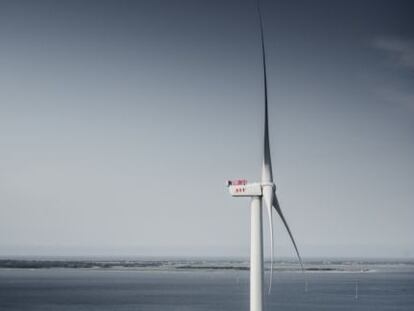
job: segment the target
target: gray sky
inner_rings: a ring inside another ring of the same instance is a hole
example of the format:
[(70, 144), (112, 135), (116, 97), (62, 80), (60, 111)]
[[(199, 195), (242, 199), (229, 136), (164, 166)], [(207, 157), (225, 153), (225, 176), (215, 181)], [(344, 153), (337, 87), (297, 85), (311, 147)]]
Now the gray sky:
[[(262, 150), (263, 93), (258, 24), (254, 1), (157, 0), (153, 1), (2, 1), (0, 10), (0, 255), (136, 255), (247, 256), (249, 251), (249, 200), (230, 198), (225, 185), (225, 179), (241, 177), (254, 181), (259, 178)], [(407, 1), (263, 1), (266, 47), (268, 53), (271, 149), (279, 199), (304, 257), (317, 256), (414, 256), (414, 63), (414, 26), (412, 20), (413, 5)], [(278, 256), (294, 256), (287, 235), (277, 220), (276, 241)]]

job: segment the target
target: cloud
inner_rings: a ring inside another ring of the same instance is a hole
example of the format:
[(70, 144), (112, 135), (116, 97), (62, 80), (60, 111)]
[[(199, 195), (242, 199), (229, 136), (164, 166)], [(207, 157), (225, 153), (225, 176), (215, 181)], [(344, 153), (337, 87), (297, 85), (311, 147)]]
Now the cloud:
[(393, 103), (397, 103), (404, 106), (410, 111), (414, 113), (414, 94), (407, 91), (394, 86), (387, 85), (377, 89), (376, 92), (380, 97), (389, 102)]
[(377, 37), (372, 41), (373, 47), (380, 51), (384, 52), (398, 70), (386, 71), (382, 81), (375, 88), (375, 93), (385, 101), (403, 106), (410, 112), (414, 112), (414, 89), (412, 75), (414, 72), (414, 40), (395, 37)]
[(374, 40), (374, 47), (378, 49), (386, 52), (390, 54), (390, 55), (399, 65), (414, 71), (414, 41), (405, 39), (388, 37), (379, 37)]

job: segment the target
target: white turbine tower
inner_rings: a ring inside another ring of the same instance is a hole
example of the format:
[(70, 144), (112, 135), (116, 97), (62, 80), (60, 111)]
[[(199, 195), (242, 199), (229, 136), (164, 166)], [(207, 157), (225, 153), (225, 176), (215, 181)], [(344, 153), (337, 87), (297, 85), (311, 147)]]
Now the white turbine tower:
[(276, 187), (273, 181), (269, 139), (268, 105), (266, 63), (262, 18), (259, 3), (257, 3), (260, 27), (261, 43), (263, 67), (264, 97), (265, 110), (264, 117), (264, 148), (261, 179), (261, 182), (251, 183), (247, 183), (247, 180), (236, 180), (227, 182), (230, 194), (236, 197), (251, 197), (251, 243), (250, 266), (250, 311), (263, 311), (263, 286), (264, 270), (263, 247), (262, 203), (268, 214), (270, 233), (270, 251), (271, 257), (270, 276), (269, 293), (271, 289), (273, 268), (273, 231), (272, 208), (274, 208), (280, 217), (289, 235), (303, 271), (304, 271), (301, 257), (290, 229), (280, 207), (276, 194)]

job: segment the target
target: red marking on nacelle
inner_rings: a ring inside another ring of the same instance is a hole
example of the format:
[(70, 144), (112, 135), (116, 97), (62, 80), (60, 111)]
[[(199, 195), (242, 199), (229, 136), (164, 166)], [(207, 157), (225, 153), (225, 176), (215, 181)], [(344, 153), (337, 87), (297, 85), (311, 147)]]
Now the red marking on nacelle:
[(247, 180), (245, 179), (240, 179), (236, 180), (229, 181), (227, 182), (231, 185), (245, 185), (247, 184)]

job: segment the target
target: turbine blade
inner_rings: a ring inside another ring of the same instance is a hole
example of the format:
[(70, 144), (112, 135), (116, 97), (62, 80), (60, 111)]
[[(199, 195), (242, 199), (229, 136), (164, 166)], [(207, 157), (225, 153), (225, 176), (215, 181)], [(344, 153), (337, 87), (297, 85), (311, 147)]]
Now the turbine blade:
[(264, 204), (266, 208), (268, 215), (270, 239), (270, 255), (271, 259), (270, 266), (270, 271), (269, 288), (268, 292), (270, 295), (272, 285), (273, 273), (273, 259), (274, 255), (273, 240), (273, 224), (272, 209), (272, 205), (274, 193), (273, 189), (270, 187), (264, 187), (263, 190), (263, 196)]
[(300, 255), (299, 251), (293, 236), (286, 220), (282, 212), (278, 201), (275, 193), (274, 192), (273, 201), (273, 205), (275, 209), (279, 215), (289, 235), (292, 242), (298, 258), (299, 262), (301, 266), (302, 272), (305, 272), (302, 259)]
[(262, 52), (263, 72), (264, 94), (265, 109), (264, 124), (264, 153), (262, 171), (262, 182), (271, 182), (273, 181), (271, 160), (270, 151), (269, 135), (268, 122), (268, 100), (267, 79), (266, 56), (265, 52), (264, 37), (263, 24), (261, 10), (259, 1), (257, 1), (257, 9), (259, 17), (260, 29), (261, 46)]

